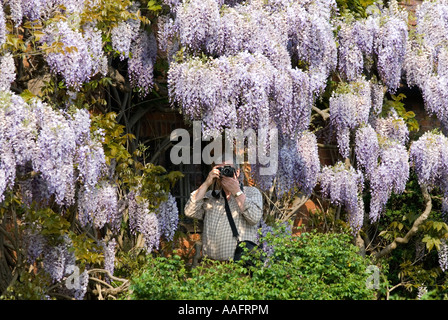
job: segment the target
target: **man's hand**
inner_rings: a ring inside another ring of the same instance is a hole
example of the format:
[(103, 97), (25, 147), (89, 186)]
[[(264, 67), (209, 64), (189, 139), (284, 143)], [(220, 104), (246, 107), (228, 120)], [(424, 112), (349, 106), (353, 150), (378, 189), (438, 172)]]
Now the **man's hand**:
[(218, 168), (218, 166), (215, 166), (209, 173), (204, 183), (207, 187), (211, 186), (214, 181), (214, 179), (219, 179), (220, 175), (220, 171), (216, 168)]
[(234, 177), (232, 177), (222, 176), (221, 180), (221, 184), (225, 190), (229, 192), (233, 195), (235, 195), (237, 192), (241, 191), (239, 181)]

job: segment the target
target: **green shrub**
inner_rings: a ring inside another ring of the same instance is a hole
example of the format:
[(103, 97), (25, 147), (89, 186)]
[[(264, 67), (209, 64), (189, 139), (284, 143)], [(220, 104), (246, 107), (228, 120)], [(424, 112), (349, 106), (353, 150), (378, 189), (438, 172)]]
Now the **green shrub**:
[(264, 262), (258, 262), (255, 267), (245, 268), (243, 262), (233, 263), (225, 263), (208, 260), (203, 261), (198, 267), (189, 270), (182, 259), (175, 255), (169, 258), (161, 257), (149, 257), (146, 270), (132, 281), (130, 299), (160, 299), (241, 300), (308, 299), (374, 299), (375, 291), (367, 288), (366, 281), (370, 273), (365, 272), (370, 261), (357, 254), (358, 249), (350, 243), (350, 236), (345, 234), (327, 233), (306, 233), (299, 236), (291, 236), (281, 228), (266, 236), (266, 243), (276, 249)]

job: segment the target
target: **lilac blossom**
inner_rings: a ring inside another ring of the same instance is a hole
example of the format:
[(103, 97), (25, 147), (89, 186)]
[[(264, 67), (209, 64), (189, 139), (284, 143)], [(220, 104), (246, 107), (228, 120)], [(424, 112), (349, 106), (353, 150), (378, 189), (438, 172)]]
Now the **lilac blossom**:
[(142, 234), (145, 241), (145, 248), (148, 253), (152, 252), (155, 248), (156, 251), (159, 247), (161, 234), (158, 220), (157, 216), (153, 211), (143, 215), (142, 220), (140, 227), (140, 231)]
[(375, 52), (377, 56), (377, 65), (379, 76), (390, 92), (395, 92), (399, 85), (400, 84), (402, 71), (406, 50), (406, 45), (408, 37), (408, 29), (406, 21), (397, 16), (390, 15), (383, 16), (375, 43)]
[(175, 232), (178, 226), (179, 218), (179, 213), (178, 208), (175, 197), (173, 197), (169, 192), (167, 200), (162, 202), (159, 207), (157, 211), (157, 218), (159, 225), (159, 232), (164, 236), (166, 240), (171, 241), (173, 240)]
[(345, 163), (339, 162), (332, 166), (325, 166), (323, 167), (318, 179), (324, 197), (328, 198), (332, 204), (344, 206), (348, 214), (348, 221), (353, 233), (357, 233), (362, 225), (364, 213), (364, 205), (361, 195), (364, 185), (364, 179), (362, 173), (356, 170), (352, 167), (346, 168)]
[(333, 92), (330, 98), (330, 121), (332, 125), (336, 130), (338, 146), (341, 154), (346, 159), (349, 155), (350, 130), (352, 130), (364, 123), (368, 122), (372, 102), (371, 99), (371, 90), (370, 83), (361, 79), (356, 82), (352, 82), (348, 84), (342, 84), (337, 90)]
[(110, 272), (111, 276), (112, 274), (113, 276), (115, 267), (114, 268), (115, 254), (115, 248), (117, 244), (115, 239), (113, 238), (106, 244), (104, 244), (104, 269)]
[(448, 139), (443, 134), (431, 132), (425, 132), (420, 138), (412, 143), (410, 149), (410, 159), (418, 178), (419, 183), (427, 186), (431, 189), (438, 186), (445, 190), (446, 185), (445, 181), (448, 176)]
[(98, 72), (105, 73), (105, 59), (101, 51), (102, 43), (100, 31), (90, 26), (86, 26), (85, 34), (69, 25), (67, 21), (60, 20), (47, 26), (44, 30), (44, 35), (40, 41), (47, 44), (50, 47), (56, 43), (63, 43), (61, 48), (50, 52), (46, 54), (45, 58), (51, 69), (54, 73), (59, 74), (63, 77), (68, 87), (78, 90), (82, 84), (90, 80), (91, 77)]
[(131, 19), (127, 21), (120, 21), (116, 26), (112, 28), (111, 32), (111, 36), (112, 46), (120, 55), (120, 61), (130, 57), (131, 48), (132, 40), (133, 42), (138, 34), (139, 25), (139, 21)]
[(55, 282), (61, 281), (64, 275), (65, 271), (65, 251), (66, 249), (64, 245), (60, 245), (54, 246), (47, 245), (43, 251), (43, 268), (50, 276)]
[(383, 104), (384, 96), (384, 87), (382, 84), (378, 83), (371, 82), (371, 89), (372, 107), (372, 111), (374, 115), (378, 115), (381, 113)]
[(448, 245), (447, 240), (441, 240), (440, 248), (438, 252), (438, 259), (439, 265), (443, 272), (447, 271), (448, 269)]
[(181, 6), (176, 11), (176, 22), (179, 32), (179, 39), (182, 44), (194, 52), (197, 52), (206, 48), (209, 41), (214, 37), (219, 26), (220, 17), (218, 3), (214, 0), (192, 0), (183, 2)]
[(357, 129), (355, 139), (355, 147), (354, 151), (356, 156), (357, 165), (358, 169), (362, 169), (366, 173), (367, 177), (371, 176), (378, 163), (379, 149), (379, 144), (377, 134), (373, 128), (368, 124)]
[(157, 52), (157, 43), (154, 34), (147, 34), (146, 31), (141, 31), (136, 38), (131, 47), (131, 56), (128, 61), (128, 72), (129, 80), (132, 86), (137, 87), (141, 90), (140, 95), (145, 96), (149, 93), (153, 86), (153, 70)]
[(338, 69), (339, 71), (346, 81), (354, 81), (358, 79), (361, 75), (362, 70), (364, 65), (363, 54), (357, 43), (357, 39), (354, 34), (354, 28), (352, 24), (348, 22), (344, 23), (341, 23), (339, 32), (338, 33), (339, 44), (338, 53)]
[(36, 260), (42, 253), (44, 249), (47, 244), (46, 238), (40, 233), (32, 230), (29, 228), (25, 230), (23, 239), (24, 239), (23, 243), (26, 250), (26, 257), (28, 263), (33, 264)]
[(40, 129), (39, 135), (36, 141), (37, 149), (37, 153), (35, 159), (33, 159), (33, 166), (34, 170), (40, 172), (47, 183), (48, 188), (50, 193), (56, 196), (56, 202), (61, 205), (69, 205), (73, 203), (74, 197), (74, 168), (73, 157), (76, 145), (73, 129), (70, 127), (69, 122), (62, 114), (57, 112), (47, 105), (36, 100), (36, 105), (35, 109)]
[[(13, 57), (11, 53), (6, 53), (5, 55), (1, 56), (0, 57), (0, 91), (3, 90), (9, 90), (12, 82), (14, 82), (15, 78), (16, 78), (15, 69), (15, 65)], [(0, 33), (2, 28), (0, 24)], [(1, 38), (0, 40), (0, 47), (1, 45)], [(1, 20), (1, 15), (0, 18)]]
[(5, 15), (2, 4), (0, 2), (0, 48), (6, 41), (6, 20)]
[(317, 141), (315, 135), (310, 132), (303, 132), (299, 139), (297, 141), (291, 140), (284, 142), (279, 152), (279, 167), (277, 175), (277, 194), (281, 196), (286, 193), (291, 191), (296, 187), (300, 189), (300, 191), (309, 196), (317, 183), (317, 178), (320, 171), (320, 162), (318, 154)]
[(404, 191), (409, 175), (410, 168), (407, 151), (405, 147), (395, 141), (387, 142), (387, 145), (381, 147), (380, 152), (380, 163), (374, 170), (370, 177), (371, 194), (370, 211), (369, 216), (372, 222), (376, 222), (384, 210), (386, 204), (392, 192), (400, 194)]
[(117, 190), (115, 186), (106, 181), (102, 181), (95, 189), (89, 189), (83, 188), (80, 192), (78, 204), (79, 208), (80, 222), (84, 225), (91, 223), (97, 228), (102, 228), (107, 223), (109, 223), (112, 230), (116, 232), (119, 231), (121, 220), (121, 214), (118, 208)]

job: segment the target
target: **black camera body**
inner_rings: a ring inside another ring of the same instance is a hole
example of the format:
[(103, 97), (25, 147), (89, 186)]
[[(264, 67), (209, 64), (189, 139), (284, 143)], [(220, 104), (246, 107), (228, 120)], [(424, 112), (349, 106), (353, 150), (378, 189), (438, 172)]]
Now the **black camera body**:
[(236, 172), (235, 168), (229, 165), (226, 165), (224, 166), (216, 168), (220, 171), (220, 176), (233, 177)]

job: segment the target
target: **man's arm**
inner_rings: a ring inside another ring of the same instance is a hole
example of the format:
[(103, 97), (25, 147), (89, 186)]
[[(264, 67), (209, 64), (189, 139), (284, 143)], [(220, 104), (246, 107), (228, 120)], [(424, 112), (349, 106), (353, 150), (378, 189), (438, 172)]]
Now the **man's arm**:
[(238, 203), (238, 198), (245, 196), (244, 201), (242, 208), (240, 207), (243, 216), (250, 225), (254, 225), (258, 223), (262, 217), (263, 213), (263, 200), (261, 192), (257, 189), (252, 187), (247, 187), (249, 188), (245, 188), (245, 193), (236, 198)]
[(202, 207), (204, 197), (208, 189), (213, 182), (215, 178), (219, 178), (219, 169), (218, 171), (215, 166), (210, 172), (207, 177), (207, 178), (201, 186), (190, 194), (190, 199), (187, 201), (184, 212), (187, 217), (193, 218), (202, 219), (204, 214), (204, 211)]
[(263, 201), (262, 196), (259, 190), (255, 188), (247, 188), (247, 192), (243, 192), (240, 196), (236, 196), (237, 193), (241, 191), (239, 183), (237, 179), (233, 177), (222, 177), (221, 182), (225, 189), (229, 191), (234, 197), (239, 207), (240, 211), (249, 224), (254, 225), (258, 223), (262, 216), (262, 207)]

